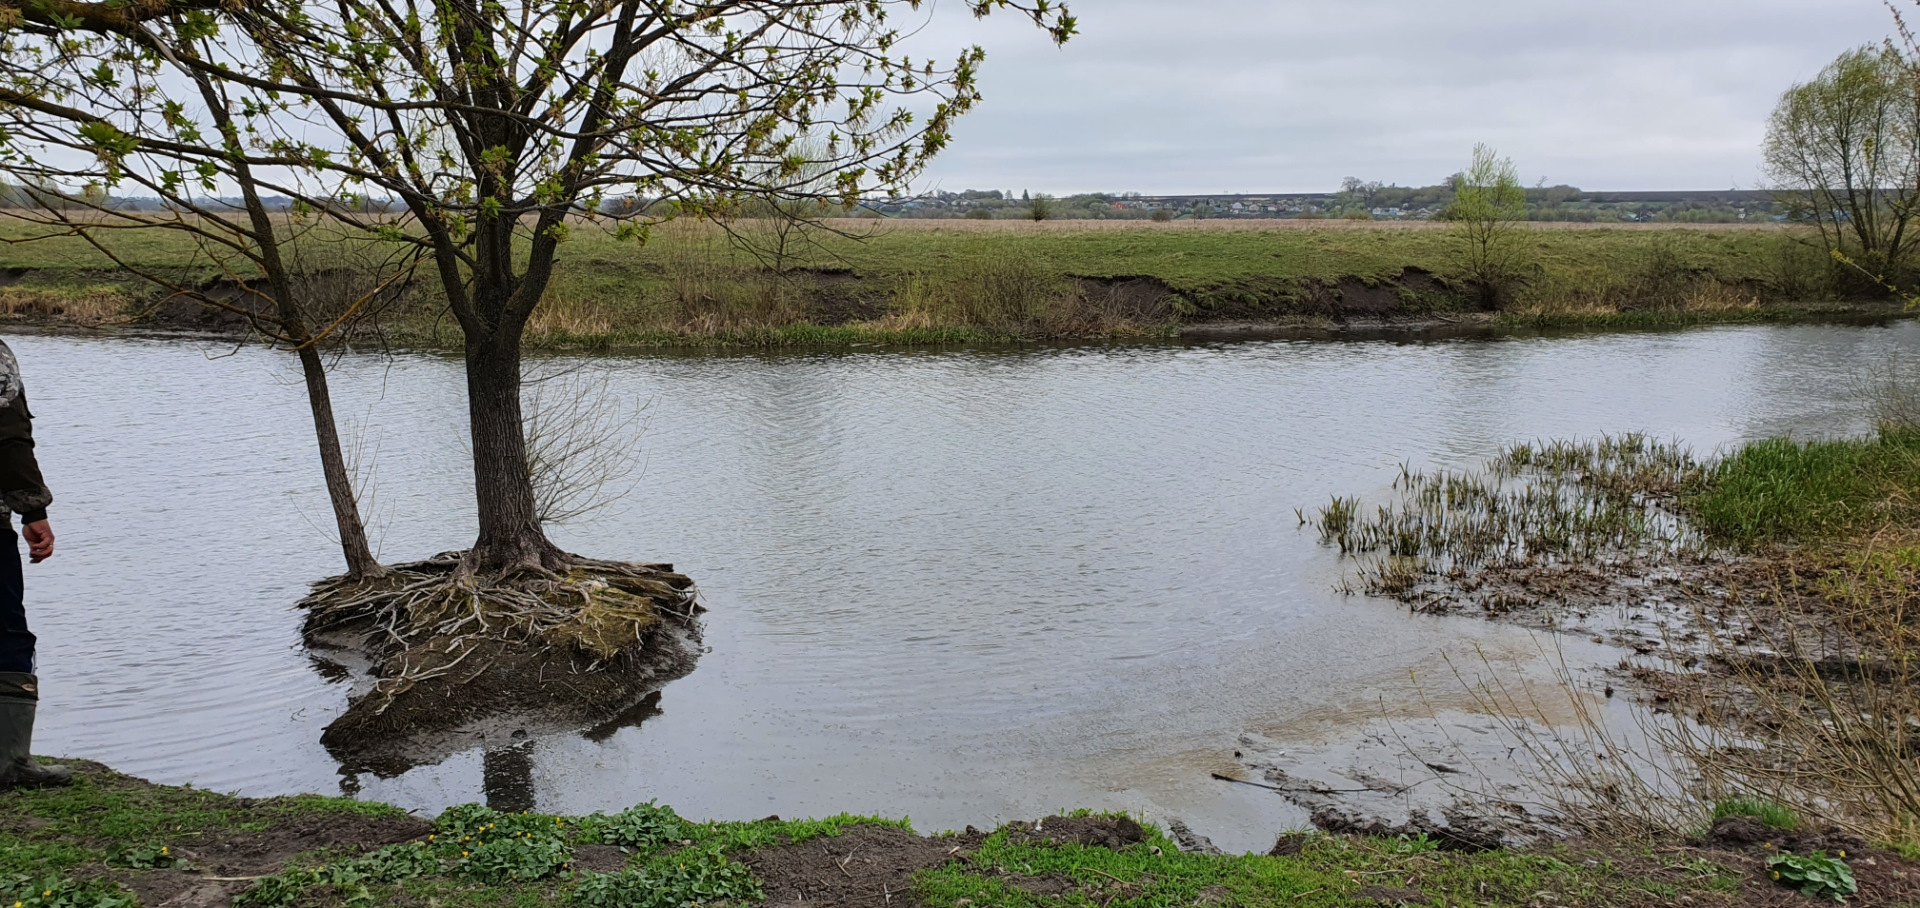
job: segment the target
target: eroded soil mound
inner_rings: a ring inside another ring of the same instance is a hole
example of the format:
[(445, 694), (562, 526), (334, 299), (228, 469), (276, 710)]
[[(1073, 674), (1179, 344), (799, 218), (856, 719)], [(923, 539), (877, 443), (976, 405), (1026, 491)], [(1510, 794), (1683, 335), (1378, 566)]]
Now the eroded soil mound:
[(690, 672), (700, 651), (697, 595), (692, 580), (667, 566), (579, 559), (566, 574), (519, 576), (507, 582), (486, 583), (463, 573), (458, 552), (396, 567), (386, 576), (368, 581), (329, 580), (300, 603), (308, 612), (303, 636), (310, 647), (337, 653), (366, 677), (347, 710), (324, 731), (321, 742), (350, 770), (392, 775), (433, 759), (488, 731), (591, 726), (625, 714), (667, 682)]

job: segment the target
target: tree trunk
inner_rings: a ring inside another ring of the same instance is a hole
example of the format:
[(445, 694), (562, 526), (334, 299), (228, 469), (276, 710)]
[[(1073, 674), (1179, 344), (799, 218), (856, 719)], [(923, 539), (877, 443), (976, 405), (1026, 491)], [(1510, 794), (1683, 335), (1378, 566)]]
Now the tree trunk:
[[(283, 335), (295, 345), (308, 394), (324, 476), (349, 578), (360, 579), (383, 576), (386, 572), (372, 554), (341, 448), (325, 368), (300, 303), (294, 296), (293, 281), (282, 255), (275, 223), (261, 199), (250, 169), (242, 163), (235, 169), (260, 253), (257, 259), (271, 286), (275, 315)], [(231, 120), (222, 111), (216, 115), (224, 133), (233, 136)]]
[(343, 555), (347, 564), (347, 576), (357, 579), (380, 577), (387, 573), (372, 553), (350, 477), (347, 470), (332, 408), (326, 370), (318, 351), (309, 346), (298, 351), (306, 387), (330, 503), (334, 512)]
[(570, 559), (547, 539), (537, 517), (536, 501), (529, 469), (521, 402), (521, 341), (517, 331), (497, 330), (484, 336), (472, 331), (465, 340), (473, 463), (480, 533), (467, 563), (474, 572), (501, 576), (524, 570), (563, 570)]

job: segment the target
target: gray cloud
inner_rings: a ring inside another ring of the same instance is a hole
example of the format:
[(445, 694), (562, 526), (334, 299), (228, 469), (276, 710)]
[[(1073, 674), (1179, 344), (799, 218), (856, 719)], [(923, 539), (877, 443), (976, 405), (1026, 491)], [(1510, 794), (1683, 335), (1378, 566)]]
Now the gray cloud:
[(1075, 0), (1083, 35), (1058, 50), (1025, 21), (1003, 14), (975, 23), (948, 3), (913, 41), (917, 52), (980, 42), (990, 54), (981, 83), (987, 101), (958, 126), (954, 143), (921, 181), (930, 189), (994, 188), (1045, 191), (1237, 192), (1329, 190), (1347, 175), (1408, 185), (1433, 183), (1461, 167), (1475, 142), (1489, 142), (1515, 159), (1524, 177), (1597, 189), (1747, 188), (1756, 184), (1765, 119), (1782, 90), (1811, 76), (1841, 51), (1891, 34), (1891, 14), (1876, 0), (1611, 0), (1585, 3), (1516, 0)]

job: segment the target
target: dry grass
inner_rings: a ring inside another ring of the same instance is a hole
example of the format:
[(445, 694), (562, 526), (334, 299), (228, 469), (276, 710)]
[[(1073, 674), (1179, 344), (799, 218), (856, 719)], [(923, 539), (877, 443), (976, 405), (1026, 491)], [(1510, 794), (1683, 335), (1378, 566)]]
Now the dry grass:
[(589, 337), (608, 333), (615, 328), (614, 317), (603, 302), (565, 290), (549, 290), (528, 321), (527, 332), (531, 337), (543, 338)]
[[(1027, 219), (975, 220), (962, 218), (942, 219), (874, 219), (848, 219), (878, 230), (905, 232), (1003, 233), (1067, 233), (1097, 231), (1258, 231), (1291, 230), (1345, 232), (1446, 231), (1450, 225), (1442, 221), (1377, 221), (1334, 219), (1193, 219), (1158, 222), (1144, 219), (1050, 220), (1037, 222)], [(1516, 228), (1536, 232), (1625, 231), (1647, 231), (1696, 230), (1706, 232), (1780, 232), (1781, 226), (1769, 223), (1711, 224), (1523, 222)]]
[(38, 288), (0, 287), (0, 314), (84, 327), (101, 327), (124, 324), (132, 319), (128, 298), (116, 287)]
[(1920, 845), (1920, 627), (1920, 532), (1908, 527), (1889, 527), (1845, 542), (1771, 554), (1727, 573), (1725, 595), (1700, 597), (1701, 625), (1722, 630), (1709, 636), (1708, 662), (1691, 668), (1677, 659), (1650, 676), (1675, 710), (1695, 721), (1674, 726), (1659, 742), (1670, 751), (1684, 756), (1698, 774), (1701, 787), (1721, 798), (1744, 797), (1771, 801), (1824, 825), (1840, 826), (1880, 842)]

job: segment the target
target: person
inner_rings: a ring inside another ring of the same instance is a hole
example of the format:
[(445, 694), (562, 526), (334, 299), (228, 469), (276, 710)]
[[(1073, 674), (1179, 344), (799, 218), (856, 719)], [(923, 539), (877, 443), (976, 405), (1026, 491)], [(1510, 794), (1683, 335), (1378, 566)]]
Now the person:
[(0, 550), (0, 627), (0, 789), (61, 787), (73, 781), (69, 770), (37, 764), (31, 757), (31, 742), (39, 692), (34, 635), (28, 630), (24, 601), (24, 577), (11, 517), (18, 514), (32, 563), (41, 563), (53, 555), (55, 538), (46, 511), (53, 501), (35, 458), (30, 412), (16, 356), (4, 342), (0, 340)]

